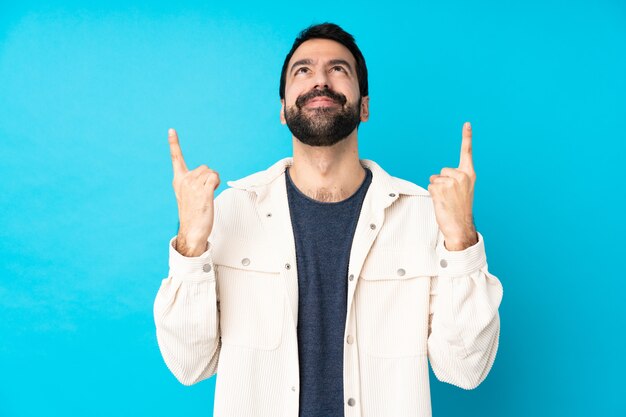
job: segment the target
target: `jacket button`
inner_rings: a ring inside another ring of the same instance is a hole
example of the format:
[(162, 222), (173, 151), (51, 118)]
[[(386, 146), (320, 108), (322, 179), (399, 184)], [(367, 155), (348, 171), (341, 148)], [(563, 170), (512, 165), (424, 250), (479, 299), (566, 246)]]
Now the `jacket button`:
[(372, 223), (371, 225), (370, 223), (370, 229), (374, 230), (375, 228), (376, 230), (376, 225)]
[(204, 264), (202, 270), (203, 268), (203, 271), (207, 273), (211, 271), (211, 265), (209, 264)]
[(288, 263), (285, 264), (285, 269), (289, 270), (291, 267), (292, 266)]
[(268, 213), (267, 212), (266, 217), (268, 217), (268, 218), (272, 216), (272, 213)]
[(403, 268), (401, 268), (397, 270), (397, 275), (400, 276), (404, 276), (406, 272)]
[(348, 405), (350, 406), (354, 406), (356, 402), (354, 398), (349, 398), (347, 402)]
[(251, 263), (250, 262), (249, 258), (243, 258), (241, 262), (243, 264), (241, 265), (247, 266)]
[(390, 193), (389, 196), (391, 197), (395, 197), (396, 194), (394, 193)]
[(353, 343), (353, 339), (352, 335), (348, 335), (347, 338), (347, 340), (346, 340), (348, 344), (352, 344)]
[(351, 281), (354, 279), (354, 275), (352, 274), (350, 274), (348, 278), (349, 278), (350, 282)]
[(294, 393), (296, 391), (296, 387), (294, 386), (292, 386), (291, 389)]
[(440, 266), (444, 268), (448, 266), (446, 265), (448, 265), (446, 260), (445, 259), (441, 259), (440, 264)]

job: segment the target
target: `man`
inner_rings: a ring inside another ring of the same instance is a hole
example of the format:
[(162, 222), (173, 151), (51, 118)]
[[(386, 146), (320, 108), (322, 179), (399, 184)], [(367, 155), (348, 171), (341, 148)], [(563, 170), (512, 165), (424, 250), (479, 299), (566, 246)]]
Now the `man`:
[(431, 177), (428, 190), (388, 174), (372, 160), (359, 160), (357, 144), (358, 125), (369, 118), (369, 102), (365, 61), (352, 36), (333, 23), (311, 26), (300, 33), (284, 62), (280, 85), (280, 119), (293, 133), (293, 157), (280, 160), (267, 169), (234, 182), (214, 200), (214, 192), (220, 181), (217, 173), (205, 165), (189, 171), (185, 164), (175, 130), (170, 130), (169, 137), (180, 223), (178, 235), (170, 241), (170, 276), (162, 282), (154, 306), (158, 342), (166, 364), (179, 381), (187, 386), (217, 374), (214, 416), (391, 417), (431, 415), (428, 361), (438, 379), (470, 390), (483, 382), (496, 357), (500, 325), (498, 310), (502, 296), (501, 282), (488, 272), (483, 239), (473, 225), (472, 204), (475, 175), (472, 162), (470, 124), (463, 125), (459, 168), (445, 168)]

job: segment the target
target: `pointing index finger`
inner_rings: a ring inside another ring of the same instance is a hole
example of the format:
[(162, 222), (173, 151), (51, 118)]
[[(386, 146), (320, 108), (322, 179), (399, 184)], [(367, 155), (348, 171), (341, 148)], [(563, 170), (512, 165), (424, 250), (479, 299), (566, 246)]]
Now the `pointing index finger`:
[(185, 163), (179, 143), (177, 133), (172, 127), (168, 131), (168, 140), (170, 147), (170, 151), (171, 155), (174, 174), (175, 175), (184, 173), (188, 171), (187, 167)]
[(462, 139), (459, 169), (463, 171), (468, 172), (473, 171), (472, 150), (472, 131), (470, 122), (466, 122), (463, 126), (462, 135)]

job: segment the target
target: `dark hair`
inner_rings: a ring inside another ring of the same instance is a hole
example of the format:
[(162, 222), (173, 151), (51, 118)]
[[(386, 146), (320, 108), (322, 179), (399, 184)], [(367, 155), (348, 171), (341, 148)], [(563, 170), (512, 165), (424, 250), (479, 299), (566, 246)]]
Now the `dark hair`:
[(318, 38), (333, 40), (343, 45), (351, 52), (355, 59), (356, 63), (356, 72), (361, 96), (368, 96), (368, 78), (365, 60), (352, 35), (346, 32), (336, 24), (326, 22), (321, 24), (312, 25), (301, 31), (295, 40), (290, 51), (286, 57), (282, 68), (279, 91), (280, 98), (284, 100), (287, 67), (291, 58), (298, 47), (307, 40)]

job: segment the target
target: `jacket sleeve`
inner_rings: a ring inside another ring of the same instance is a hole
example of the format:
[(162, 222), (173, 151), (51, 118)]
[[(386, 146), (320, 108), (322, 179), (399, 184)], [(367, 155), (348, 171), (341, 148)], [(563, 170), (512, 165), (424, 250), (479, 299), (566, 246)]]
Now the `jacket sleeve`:
[(216, 374), (221, 344), (219, 326), (219, 313), (216, 289), (215, 270), (212, 259), (212, 247), (209, 241), (207, 252), (197, 257), (185, 257), (174, 249), (175, 237), (170, 240), (169, 255), (169, 276), (162, 281), (154, 302), (154, 317), (156, 328), (157, 341), (163, 358), (167, 366), (177, 379), (184, 385), (191, 385), (208, 378)]
[(436, 250), (438, 258), (438, 275), (431, 278), (428, 350), (428, 356), (434, 373), (438, 380), (466, 389), (476, 388), (486, 377), (494, 362), (499, 343), (500, 323), (498, 310), (503, 294), (503, 288), (497, 277), (488, 272), (483, 236), (478, 232), (479, 239), (476, 244), (461, 251), (449, 251), (445, 248), (442, 234), (440, 230)]

